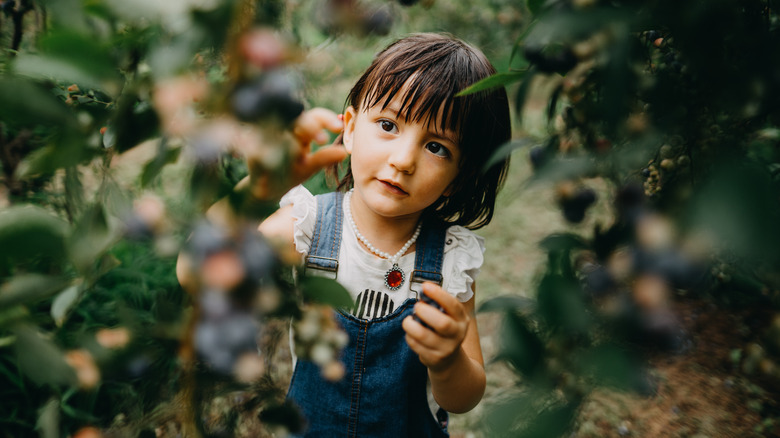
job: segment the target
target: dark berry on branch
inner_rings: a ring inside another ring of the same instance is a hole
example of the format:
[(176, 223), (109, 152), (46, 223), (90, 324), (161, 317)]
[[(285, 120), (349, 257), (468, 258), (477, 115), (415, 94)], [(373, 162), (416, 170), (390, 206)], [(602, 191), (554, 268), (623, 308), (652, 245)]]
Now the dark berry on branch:
[(533, 44), (524, 46), (524, 56), (531, 64), (536, 66), (541, 72), (548, 73), (555, 73), (564, 74), (577, 65), (578, 60), (571, 48), (566, 47), (556, 49), (558, 50), (550, 49), (546, 50), (541, 46)]
[(604, 266), (598, 265), (590, 267), (584, 274), (584, 281), (585, 291), (595, 297), (601, 296), (610, 291), (616, 284), (612, 276)]
[(239, 85), (233, 93), (231, 100), (231, 108), (238, 119), (248, 122), (257, 121), (263, 119), (276, 118), (287, 125), (297, 118), (303, 110), (303, 104), (297, 99), (298, 86), (290, 73), (283, 70), (272, 70), (261, 75), (252, 81)]
[(542, 60), (544, 56), (542, 51), (543, 47), (539, 45), (533, 44), (526, 44), (524, 47), (524, 57), (532, 64), (538, 63)]
[(277, 265), (278, 260), (275, 253), (270, 245), (262, 235), (253, 230), (249, 230), (242, 235), (242, 244), (240, 250), (240, 255), (249, 277), (253, 282), (261, 282), (269, 276)]
[(529, 152), (529, 158), (532, 165), (534, 169), (538, 169), (542, 167), (546, 163), (548, 159), (548, 154), (544, 146), (536, 146), (531, 148)]
[(652, 42), (656, 40), (661, 36), (659, 32), (655, 30), (651, 30), (646, 32), (645, 36), (647, 41)]
[(361, 21), (363, 34), (372, 35), (384, 36), (389, 34), (393, 25), (394, 19), (389, 8), (383, 6), (367, 10), (363, 13)]
[(227, 233), (223, 229), (208, 222), (203, 221), (196, 226), (192, 234), (188, 247), (188, 251), (194, 258), (197, 262), (201, 262), (206, 259), (209, 255), (213, 254), (227, 247)]
[(248, 352), (256, 351), (257, 347), (256, 339), (258, 334), (259, 326), (255, 318), (246, 313), (234, 313), (230, 317), (218, 320), (201, 320), (195, 330), (195, 348), (198, 354), (211, 369), (222, 374), (231, 374), (239, 357)]
[(576, 191), (573, 195), (562, 197), (559, 201), (562, 208), (563, 214), (566, 220), (573, 223), (579, 223), (584, 219), (587, 208), (597, 200), (596, 192), (589, 188), (584, 188)]
[[(645, 197), (644, 188), (639, 182), (630, 182), (618, 189), (615, 199), (615, 206), (621, 218), (629, 222), (634, 222), (641, 213)], [(647, 176), (651, 175), (649, 169), (644, 169), (642, 173)]]

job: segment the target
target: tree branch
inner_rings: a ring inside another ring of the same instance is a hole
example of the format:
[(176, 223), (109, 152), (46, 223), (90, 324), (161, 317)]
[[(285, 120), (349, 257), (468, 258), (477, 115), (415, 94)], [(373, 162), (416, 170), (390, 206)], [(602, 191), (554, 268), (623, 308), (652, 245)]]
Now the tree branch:
[(23, 35), (23, 20), (26, 13), (35, 9), (32, 0), (21, 0), (16, 9), (11, 14), (12, 21), (14, 26), (11, 45), (11, 52), (10, 56), (14, 58), (20, 47)]

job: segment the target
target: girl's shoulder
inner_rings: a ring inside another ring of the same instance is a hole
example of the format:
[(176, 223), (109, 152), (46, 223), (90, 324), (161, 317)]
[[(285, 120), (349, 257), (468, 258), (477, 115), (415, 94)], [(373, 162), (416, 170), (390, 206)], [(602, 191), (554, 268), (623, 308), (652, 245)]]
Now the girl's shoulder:
[(444, 289), (464, 303), (473, 296), (473, 286), (476, 279), (479, 274), (484, 261), (485, 239), (467, 228), (460, 226), (449, 226), (445, 233), (443, 269), (444, 281)]
[(296, 251), (300, 253), (307, 253), (310, 245), (311, 239), (316, 221), (317, 205), (317, 198), (307, 189), (303, 185), (298, 185), (286, 193), (282, 198), (280, 202), (281, 209), (289, 211), (288, 216), (290, 219), (293, 238)]

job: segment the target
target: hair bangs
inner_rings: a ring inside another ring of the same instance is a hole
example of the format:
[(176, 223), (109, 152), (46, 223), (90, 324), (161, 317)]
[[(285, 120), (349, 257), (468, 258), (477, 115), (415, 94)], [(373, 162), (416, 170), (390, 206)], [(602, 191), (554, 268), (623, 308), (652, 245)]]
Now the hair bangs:
[(462, 122), (468, 116), (469, 97), (455, 97), (458, 92), (477, 80), (471, 81), (461, 73), (461, 46), (456, 44), (442, 44), (442, 46), (424, 51), (410, 50), (397, 54), (397, 58), (388, 58), (378, 63), (375, 69), (366, 76), (363, 91), (364, 96), (355, 96), (363, 109), (367, 109), (380, 105), (383, 110), (395, 99), (399, 102), (398, 115), (406, 122), (412, 121), (436, 127), (442, 132), (449, 130), (458, 133)]

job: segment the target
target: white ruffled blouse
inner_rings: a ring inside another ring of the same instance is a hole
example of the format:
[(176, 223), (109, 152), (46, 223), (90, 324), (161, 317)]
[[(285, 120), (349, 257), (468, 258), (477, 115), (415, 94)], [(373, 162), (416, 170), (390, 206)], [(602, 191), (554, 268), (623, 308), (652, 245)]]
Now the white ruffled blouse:
[[(347, 222), (343, 221), (342, 241), (339, 256), (338, 280), (351, 295), (355, 303), (353, 313), (357, 318), (368, 319), (378, 318), (390, 313), (408, 298), (417, 296), (410, 288), (409, 280), (414, 264), (415, 253), (411, 252), (401, 257), (398, 262), (399, 267), (406, 273), (406, 280), (399, 290), (393, 291), (386, 287), (384, 280), (385, 273), (391, 266), (390, 262), (367, 251), (360, 245), (354, 232)], [(442, 288), (462, 302), (468, 301), (473, 295), (472, 287), (483, 263), (483, 254), (485, 250), (484, 238), (461, 226), (450, 226), (445, 235), (445, 245), (442, 270), (443, 278)], [(297, 186), (285, 195), (279, 204), (283, 207), (292, 203), (292, 214), (294, 218), (294, 239), (296, 250), (302, 254), (308, 253), (316, 219), (316, 199), (304, 186)], [(418, 289), (420, 285), (415, 285), (413, 289)]]

